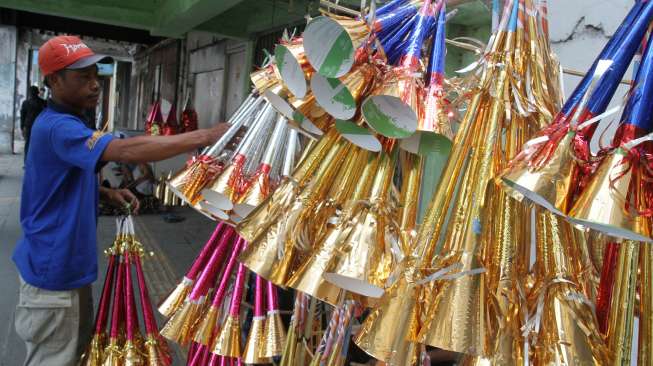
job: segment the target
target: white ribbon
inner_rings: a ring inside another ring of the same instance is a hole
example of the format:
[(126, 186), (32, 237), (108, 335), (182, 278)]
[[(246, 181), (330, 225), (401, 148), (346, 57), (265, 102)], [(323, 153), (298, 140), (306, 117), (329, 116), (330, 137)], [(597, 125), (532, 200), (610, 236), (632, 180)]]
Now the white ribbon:
[(619, 105), (608, 110), (603, 113), (588, 120), (578, 125), (577, 130), (581, 130), (607, 117), (618, 112), (622, 107), (623, 106)]
[(624, 143), (624, 148), (628, 150), (632, 149), (633, 148), (642, 143), (649, 141), (653, 141), (653, 132), (642, 137), (635, 139), (632, 140), (625, 144)]

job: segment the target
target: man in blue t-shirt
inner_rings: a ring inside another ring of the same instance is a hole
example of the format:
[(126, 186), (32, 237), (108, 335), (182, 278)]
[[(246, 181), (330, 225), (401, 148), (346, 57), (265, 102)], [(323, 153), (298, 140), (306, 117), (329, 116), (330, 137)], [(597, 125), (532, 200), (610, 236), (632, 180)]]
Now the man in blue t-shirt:
[(97, 259), (96, 228), (99, 194), (119, 205), (130, 203), (137, 209), (138, 201), (130, 191), (99, 188), (97, 173), (103, 162), (113, 161), (138, 163), (161, 160), (211, 144), (225, 132), (228, 126), (222, 122), (211, 128), (174, 136), (142, 136), (126, 139), (113, 139), (112, 135), (86, 128), (83, 118), (84, 111), (95, 107), (100, 93), (96, 64), (106, 57), (94, 54), (78, 37), (60, 36), (47, 41), (39, 50), (39, 66), (52, 94), (47, 106), (35, 121), (31, 133), (31, 146), (27, 156), (21, 201), (21, 222), (23, 233), (15, 248), (13, 259), (19, 272), (21, 285), (15, 320), (16, 332), (25, 342), (27, 349), (26, 365), (43, 365), (64, 366), (75, 365), (92, 332), (93, 310), (90, 285), (97, 279)]

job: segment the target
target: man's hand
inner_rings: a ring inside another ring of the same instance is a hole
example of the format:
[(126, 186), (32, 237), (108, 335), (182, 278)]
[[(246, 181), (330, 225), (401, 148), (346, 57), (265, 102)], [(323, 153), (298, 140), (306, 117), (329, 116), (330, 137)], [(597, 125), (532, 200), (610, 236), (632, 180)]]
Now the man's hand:
[(230, 124), (226, 123), (218, 123), (210, 128), (204, 130), (206, 137), (206, 146), (214, 144), (217, 140), (225, 134), (231, 126)]
[(129, 207), (134, 214), (137, 214), (140, 207), (140, 202), (136, 197), (130, 190), (126, 189), (116, 189), (102, 188), (101, 193), (113, 204), (118, 207)]

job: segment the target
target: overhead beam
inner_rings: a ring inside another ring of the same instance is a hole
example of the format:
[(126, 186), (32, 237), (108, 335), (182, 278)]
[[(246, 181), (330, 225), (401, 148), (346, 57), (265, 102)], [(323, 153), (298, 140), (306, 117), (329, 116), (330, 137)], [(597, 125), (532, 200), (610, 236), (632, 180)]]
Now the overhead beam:
[(156, 36), (179, 37), (209, 20), (223, 13), (245, 0), (223, 0), (219, 1), (213, 0), (166, 0), (156, 13), (156, 26), (151, 29), (151, 33)]
[(34, 13), (57, 16), (92, 22), (138, 29), (150, 29), (155, 26), (155, 20), (152, 15), (152, 12), (147, 10), (119, 7), (112, 5), (107, 5), (100, 1), (96, 2), (89, 2), (81, 0), (0, 0), (0, 7), (4, 7), (12, 9), (26, 11)]

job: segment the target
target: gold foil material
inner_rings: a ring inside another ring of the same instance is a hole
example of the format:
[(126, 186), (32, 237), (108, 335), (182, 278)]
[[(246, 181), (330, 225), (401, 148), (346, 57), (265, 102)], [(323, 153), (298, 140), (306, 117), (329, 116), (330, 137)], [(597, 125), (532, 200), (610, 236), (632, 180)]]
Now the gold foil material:
[(102, 366), (122, 366), (123, 359), (122, 358), (122, 353), (118, 343), (118, 340), (114, 338), (110, 338), (109, 343), (105, 349), (103, 353), (103, 357)]
[(282, 354), (284, 346), (286, 342), (286, 335), (285, 328), (278, 310), (273, 311), (268, 311), (265, 323), (264, 347), (260, 348), (260, 356), (269, 358), (279, 356)]
[(148, 366), (166, 366), (170, 364), (169, 357), (170, 359), (169, 350), (166, 343), (156, 335), (148, 334), (144, 343), (147, 357), (146, 362)]
[(101, 366), (103, 358), (103, 352), (106, 335), (104, 334), (94, 334), (88, 347), (84, 354), (83, 353), (79, 366)]
[(638, 364), (643, 365), (649, 365), (653, 364), (653, 246), (649, 245), (640, 245), (640, 271), (639, 275), (640, 287), (639, 327), (638, 352)]
[(184, 277), (182, 280), (164, 300), (160, 304), (158, 307), (158, 311), (165, 317), (167, 318), (173, 315), (182, 305), (184, 301), (190, 292), (192, 287), (193, 281), (188, 279)]
[(252, 320), (251, 326), (242, 357), (242, 361), (247, 364), (264, 364), (271, 363), (271, 359), (262, 356), (266, 347), (265, 340), (265, 335), (264, 331), (266, 318), (262, 316), (260, 317), (254, 316)]
[(630, 241), (624, 241), (620, 244), (616, 268), (615, 269), (615, 276), (608, 318), (608, 328), (606, 334), (606, 341), (608, 350), (610, 357), (610, 365), (616, 365), (627, 366), (631, 365), (631, 355), (636, 305), (635, 299), (637, 291), (637, 274), (639, 262), (639, 254), (640, 250), (638, 242)]
[[(303, 292), (333, 305), (337, 303), (341, 290), (324, 279), (323, 275), (327, 265), (336, 251), (338, 242), (336, 240), (341, 234), (346, 215), (339, 207), (351, 198), (356, 185), (369, 185), (372, 178), (369, 165), (375, 166), (376, 159), (372, 159), (369, 153), (361, 149), (354, 147), (354, 152), (346, 158), (346, 162), (335, 178), (329, 193), (329, 197), (324, 204), (316, 209), (316, 214), (313, 219), (302, 224), (306, 232), (299, 235), (309, 245), (316, 241), (313, 251), (287, 282), (287, 286)], [(362, 175), (357, 174), (362, 171)]]
[(370, 314), (363, 323), (360, 331), (354, 341), (360, 348), (370, 355), (391, 365), (411, 365), (416, 357), (417, 350), (413, 342), (408, 342), (407, 338), (414, 338), (419, 330), (416, 323), (412, 321), (415, 315), (414, 305), (417, 300), (417, 290), (415, 284), (402, 277), (388, 289), (382, 298), (378, 307), (374, 308)]
[(241, 334), (240, 321), (239, 317), (230, 314), (226, 319), (215, 341), (215, 345), (212, 352), (218, 355), (223, 356), (236, 358), (241, 356)]
[(239, 256), (239, 261), (255, 273), (280, 286), (284, 286), (296, 268), (298, 252), (310, 248), (297, 248), (294, 239), (290, 233), (295, 227), (300, 222), (311, 213), (314, 205), (326, 195), (326, 191), (332, 182), (341, 160), (350, 150), (351, 144), (338, 140), (321, 163), (318, 171), (308, 187), (299, 194), (288, 207), (284, 202), (279, 206), (285, 206), (287, 211), (282, 215), (282, 211), (274, 208), (270, 209), (280, 213), (267, 229), (267, 230), (253, 240), (250, 244)]
[(237, 229), (238, 233), (249, 242), (251, 242), (265, 232), (290, 206), (294, 201), (296, 196), (312, 177), (315, 172), (320, 166), (330, 161), (324, 161), (333, 148), (340, 148), (334, 144), (340, 139), (338, 133), (335, 129), (331, 129), (319, 141), (301, 161), (290, 179), (284, 181), (267, 199), (238, 224)]
[(136, 346), (133, 342), (129, 340), (125, 342), (123, 353), (123, 366), (138, 366), (143, 365), (145, 360), (141, 356), (140, 352)]
[(237, 203), (241, 205), (247, 205), (253, 207), (255, 207), (259, 205), (266, 199), (269, 194), (270, 186), (270, 177), (268, 173), (262, 172), (256, 176), (254, 181), (250, 184), (247, 190), (237, 199)]
[[(634, 213), (625, 212), (625, 200), (633, 177), (631, 169), (625, 170), (630, 165), (625, 161), (626, 155), (623, 150), (619, 149), (601, 163), (587, 186), (577, 199), (569, 214), (571, 221), (602, 232), (608, 235), (630, 239), (651, 241), (650, 235), (644, 222), (645, 218)], [(615, 180), (616, 175), (624, 170), (624, 175)]]
[[(502, 101), (507, 75), (506, 68), (499, 71), (496, 82), (497, 89), (489, 107), (487, 116), (480, 115), (475, 117), (484, 120), (474, 139), (474, 149), (469, 157), (469, 162), (459, 187), (457, 200), (454, 204), (452, 217), (449, 221), (441, 255), (436, 256), (434, 265), (436, 269), (445, 268), (453, 264), (461, 264), (461, 271), (471, 271), (481, 268), (483, 264), (480, 260), (481, 232), (487, 229), (482, 226), (483, 210), (487, 200), (487, 187), (496, 168), (494, 157), (494, 148), (499, 138), (499, 131), (505, 116), (504, 105)], [(434, 293), (431, 305), (417, 340), (422, 343), (452, 351), (481, 356), (488, 355), (489, 341), (486, 295), (486, 279), (484, 274), (463, 276), (443, 283)], [(440, 232), (441, 228), (428, 228), (428, 241), (437, 239), (430, 238), (431, 230)], [(440, 185), (449, 184), (456, 185), (455, 178), (453, 182), (441, 181)], [(457, 148), (457, 138), (453, 145), (452, 156)], [(422, 228), (430, 223), (424, 221)], [(449, 168), (450, 161), (444, 173), (446, 174)], [(424, 237), (421, 232), (417, 240)], [(438, 200), (434, 199), (431, 207)], [(436, 248), (426, 248), (430, 251)], [(440, 194), (440, 188), (436, 194)]]
[(197, 302), (190, 301), (186, 301), (181, 307), (168, 321), (161, 330), (160, 334), (164, 337), (181, 345), (186, 345), (190, 340), (192, 336), (192, 328), (201, 310), (202, 304)]
[(366, 296), (376, 298), (381, 297), (387, 280), (397, 263), (395, 256), (392, 252), (393, 243), (398, 243), (398, 228), (393, 226), (393, 222), (389, 213), (381, 211), (387, 208), (389, 191), (392, 180), (397, 154), (382, 153), (377, 173), (372, 185), (368, 203), (361, 204), (361, 208), (352, 213), (350, 226), (352, 227), (348, 235), (337, 239), (340, 243), (338, 250), (341, 254), (334, 257), (327, 267), (325, 279), (346, 290)]
[(545, 212), (538, 216), (538, 226), (545, 239), (538, 248), (542, 261), (540, 265), (543, 272), (536, 285), (537, 291), (532, 294), (537, 297), (535, 304), (536, 312), (532, 315), (540, 318), (540, 326), (534, 348), (533, 364), (559, 364), (600, 365), (607, 364), (607, 355), (605, 346), (599, 332), (596, 318), (593, 313), (590, 304), (576, 283), (577, 278), (571, 258), (576, 254), (568, 244), (572, 240), (570, 236), (570, 225), (551, 213)]
[(210, 346), (214, 337), (214, 333), (217, 327), (217, 323), (220, 316), (220, 309), (214, 306), (210, 306), (208, 311), (204, 315), (197, 326), (196, 325), (191, 333), (194, 333), (193, 337), (193, 341), (203, 345)]
[[(278, 366), (292, 366), (295, 364), (296, 352), (297, 347), (302, 346), (298, 340), (297, 333), (295, 327), (295, 320), (294, 318), (290, 325), (287, 336), (286, 341), (280, 362)], [(247, 352), (244, 353), (247, 354)]]
[(237, 193), (237, 188), (231, 185), (233, 179), (232, 176), (235, 172), (235, 166), (232, 164), (228, 164), (224, 169), (220, 175), (211, 183), (205, 188), (216, 193), (224, 196), (232, 202), (236, 202), (238, 191)]
[[(301, 99), (293, 98), (290, 101), (291, 106), (295, 109), (295, 114), (299, 113), (304, 118), (314, 125), (313, 121), (317, 121), (327, 116), (326, 111), (318, 104), (314, 95), (309, 93), (307, 96)], [(307, 132), (312, 135), (316, 133), (303, 127), (301, 118), (298, 119), (293, 119), (289, 120), (289, 124), (295, 128)]]

